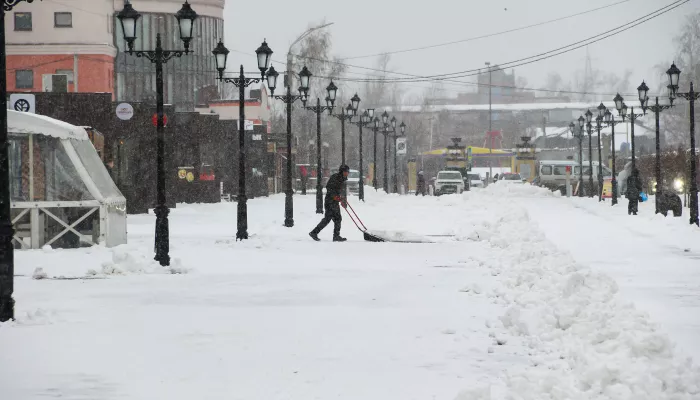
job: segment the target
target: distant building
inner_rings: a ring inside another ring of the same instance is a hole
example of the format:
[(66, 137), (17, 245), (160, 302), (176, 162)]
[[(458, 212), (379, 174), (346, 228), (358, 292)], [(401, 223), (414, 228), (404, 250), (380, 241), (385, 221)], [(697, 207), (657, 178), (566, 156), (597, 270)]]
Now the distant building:
[[(114, 100), (133, 102), (155, 102), (155, 67), (150, 61), (125, 54), (125, 43), (116, 15), (123, 7), (123, 1), (107, 0), (72, 0), (68, 2), (43, 1), (30, 4), (21, 2), (6, 16), (7, 70), (8, 91), (40, 92), (44, 91), (101, 92), (111, 93)], [(217, 38), (223, 38), (223, 14), (224, 0), (188, 0), (199, 16), (195, 24), (194, 39), (190, 47), (194, 53), (169, 61), (164, 67), (164, 89), (165, 103), (173, 104), (177, 110), (193, 110), (195, 105), (218, 97), (218, 87), (215, 78), (215, 62), (211, 50), (215, 47)], [(133, 7), (142, 14), (134, 50), (154, 50), (156, 33), (161, 33), (164, 49), (183, 49), (174, 15), (180, 9), (182, 0), (132, 0)], [(59, 80), (52, 80), (51, 75), (66, 75), (67, 86), (62, 87)]]

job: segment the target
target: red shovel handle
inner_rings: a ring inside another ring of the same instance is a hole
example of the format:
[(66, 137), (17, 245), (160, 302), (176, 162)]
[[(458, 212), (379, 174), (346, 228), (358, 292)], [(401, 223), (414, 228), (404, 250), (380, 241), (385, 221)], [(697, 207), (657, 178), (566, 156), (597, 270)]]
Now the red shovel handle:
[[(364, 229), (364, 231), (368, 230), (357, 214), (350, 204), (346, 201), (346, 205), (349, 207), (352, 212)], [(352, 220), (352, 216), (349, 211), (348, 214), (349, 215), (350, 215)], [(359, 230), (359, 225), (358, 228)], [(346, 210), (347, 212), (347, 209)], [(354, 220), (353, 221), (354, 223)]]

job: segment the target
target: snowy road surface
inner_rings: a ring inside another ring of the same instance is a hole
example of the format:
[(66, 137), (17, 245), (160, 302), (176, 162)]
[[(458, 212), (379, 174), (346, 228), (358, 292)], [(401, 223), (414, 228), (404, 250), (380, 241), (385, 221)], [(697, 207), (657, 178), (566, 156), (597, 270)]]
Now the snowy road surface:
[[(398, 232), (398, 236), (429, 235), (434, 243), (368, 243), (346, 218), (343, 232), (351, 241), (342, 244), (330, 242), (331, 226), (322, 233), (323, 243), (312, 242), (306, 234), (318, 220), (312, 196), (295, 196), (295, 228), (282, 228), (284, 199), (280, 196), (249, 201), (249, 240), (235, 243), (235, 204), (181, 205), (171, 213), (171, 269), (165, 271), (152, 262), (153, 215), (129, 216), (129, 244), (115, 249), (50, 250), (17, 252), (16, 285), (17, 321), (0, 325), (0, 398), (16, 400), (53, 398), (74, 399), (457, 399), (699, 399), (700, 370), (686, 358), (697, 349), (687, 345), (674, 349), (672, 341), (700, 332), (690, 317), (684, 325), (662, 315), (680, 304), (663, 290), (672, 280), (659, 281), (659, 294), (645, 298), (628, 289), (627, 278), (653, 284), (652, 275), (635, 274), (640, 255), (617, 259), (618, 264), (606, 265), (556, 236), (574, 234), (556, 229), (556, 219), (607, 219), (581, 205), (529, 186), (493, 188), (445, 197), (384, 196), (368, 190), (368, 202), (354, 207), (372, 230)], [(685, 283), (697, 289), (699, 278), (690, 265), (675, 267)], [(656, 257), (648, 242), (634, 242)], [(605, 244), (592, 240), (590, 252)], [(623, 281), (621, 295), (613, 278)], [(653, 322), (669, 323), (659, 330)], [(628, 300), (639, 301), (639, 312)]]

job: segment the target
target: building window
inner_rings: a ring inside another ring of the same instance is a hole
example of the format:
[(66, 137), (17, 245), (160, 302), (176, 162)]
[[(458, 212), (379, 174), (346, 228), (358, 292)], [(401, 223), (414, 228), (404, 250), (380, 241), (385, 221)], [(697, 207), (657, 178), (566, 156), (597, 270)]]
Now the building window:
[(68, 28), (72, 27), (72, 13), (70, 12), (56, 12), (55, 11), (54, 16), (55, 27), (64, 28)]
[(34, 78), (33, 74), (33, 70), (18, 70), (15, 72), (16, 78), (15, 87), (18, 89), (32, 89), (34, 84), (33, 80)]
[(15, 12), (14, 15), (15, 31), (32, 31), (32, 14), (29, 12)]
[(75, 83), (74, 82), (74, 71), (70, 69), (57, 69), (56, 72), (56, 74), (63, 75), (67, 75), (67, 80), (69, 84)]

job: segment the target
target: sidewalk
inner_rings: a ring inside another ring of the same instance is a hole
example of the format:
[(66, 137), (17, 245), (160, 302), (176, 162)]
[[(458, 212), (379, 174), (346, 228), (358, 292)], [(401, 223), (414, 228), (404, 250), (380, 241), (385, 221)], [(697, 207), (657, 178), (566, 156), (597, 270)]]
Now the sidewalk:
[(621, 199), (617, 207), (611, 207), (610, 200), (598, 204), (597, 199), (579, 198), (518, 199), (551, 241), (561, 248), (570, 251), (577, 260), (611, 276), (618, 282), (622, 296), (637, 304), (637, 308), (647, 312), (678, 345), (680, 353), (692, 356), (694, 360), (700, 360), (700, 344), (697, 339), (700, 335), (700, 229), (688, 224), (688, 210), (684, 209), (684, 217), (677, 218), (654, 215), (653, 200), (640, 205), (640, 214), (636, 217), (627, 217), (627, 199)]

